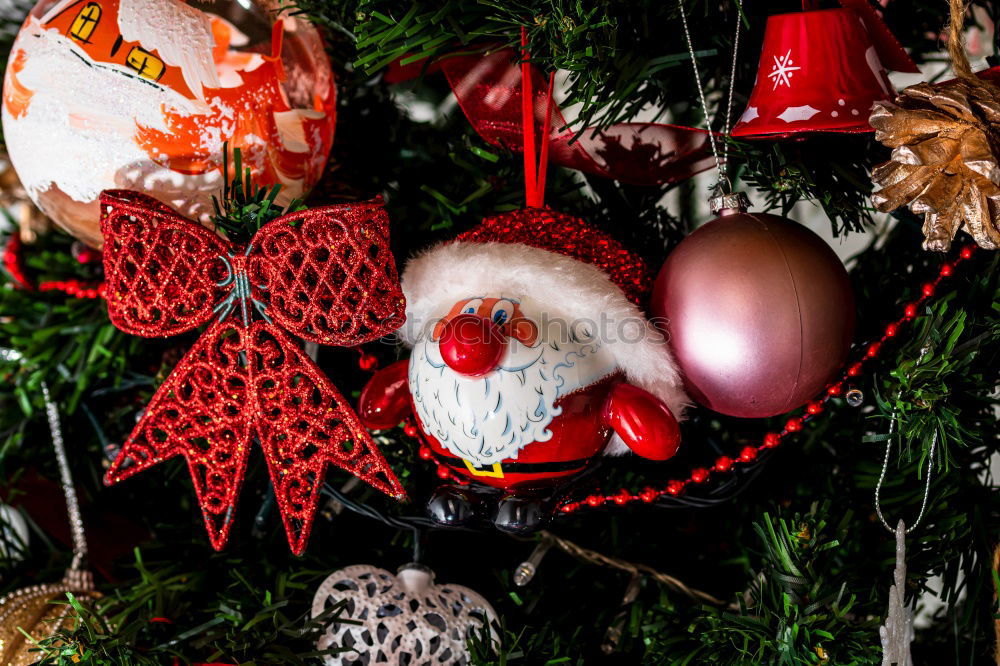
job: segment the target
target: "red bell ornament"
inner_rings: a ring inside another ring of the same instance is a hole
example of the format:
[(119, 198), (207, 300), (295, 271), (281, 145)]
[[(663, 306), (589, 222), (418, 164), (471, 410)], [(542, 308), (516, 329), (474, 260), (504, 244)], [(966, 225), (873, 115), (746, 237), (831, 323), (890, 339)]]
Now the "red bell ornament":
[(838, 257), (822, 239), (798, 223), (774, 215), (746, 212), (747, 197), (741, 193), (713, 200), (713, 208), (721, 216), (693, 232), (673, 250), (658, 275), (651, 304), (654, 321), (664, 329), (690, 396), (705, 407), (735, 417), (762, 418), (786, 412), (807, 402), (830, 381), (847, 356), (854, 326), (855, 306), (848, 275)]
[(768, 18), (756, 82), (746, 109), (731, 134), (737, 137), (780, 137), (798, 133), (819, 131), (856, 132), (872, 131), (867, 121), (874, 102), (891, 100), (895, 94), (887, 76), (886, 69), (911, 72), (920, 72), (879, 17), (867, 4), (867, 0), (842, 0), (844, 7), (775, 15)]

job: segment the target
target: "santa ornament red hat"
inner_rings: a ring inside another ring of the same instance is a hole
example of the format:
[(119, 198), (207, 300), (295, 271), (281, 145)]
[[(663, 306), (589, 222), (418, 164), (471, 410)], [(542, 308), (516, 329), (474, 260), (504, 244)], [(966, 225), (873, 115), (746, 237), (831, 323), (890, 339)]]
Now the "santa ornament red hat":
[[(618, 368), (629, 382), (659, 397), (679, 420), (687, 403), (680, 374), (661, 333), (647, 320), (640, 306), (652, 289), (653, 276), (642, 259), (609, 236), (577, 218), (545, 208), (528, 208), (482, 220), (481, 225), (449, 241), (436, 245), (409, 260), (400, 279), (407, 302), (407, 323), (399, 333), (406, 345), (413, 347), (422, 332), (463, 298), (496, 294), (519, 299), (529, 298), (551, 318), (562, 317), (571, 328), (575, 322), (601, 322), (610, 335), (598, 334), (598, 341), (610, 351)], [(604, 453), (615, 454), (628, 451), (616, 437)]]

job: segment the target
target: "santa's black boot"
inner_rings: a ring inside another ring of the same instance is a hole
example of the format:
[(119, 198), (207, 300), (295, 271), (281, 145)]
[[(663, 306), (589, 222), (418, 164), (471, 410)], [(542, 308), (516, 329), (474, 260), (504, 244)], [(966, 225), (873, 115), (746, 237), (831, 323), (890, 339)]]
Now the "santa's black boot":
[(510, 495), (502, 498), (497, 505), (497, 511), (494, 521), (495, 527), (502, 532), (520, 535), (532, 534), (542, 528), (548, 521), (550, 517), (550, 512), (547, 502), (535, 495)]
[(430, 518), (438, 524), (448, 526), (463, 526), (472, 522), (475, 518), (474, 504), (478, 501), (467, 489), (453, 485), (443, 485), (436, 489), (427, 504), (427, 511)]

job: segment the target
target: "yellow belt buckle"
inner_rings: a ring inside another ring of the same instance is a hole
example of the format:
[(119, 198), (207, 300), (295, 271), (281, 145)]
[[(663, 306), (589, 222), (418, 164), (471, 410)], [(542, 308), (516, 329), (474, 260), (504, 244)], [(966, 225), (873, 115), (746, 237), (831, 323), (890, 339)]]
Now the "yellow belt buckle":
[(501, 463), (493, 463), (491, 471), (475, 468), (470, 461), (462, 459), (468, 470), (475, 476), (479, 477), (504, 478), (504, 472), (503, 474)]

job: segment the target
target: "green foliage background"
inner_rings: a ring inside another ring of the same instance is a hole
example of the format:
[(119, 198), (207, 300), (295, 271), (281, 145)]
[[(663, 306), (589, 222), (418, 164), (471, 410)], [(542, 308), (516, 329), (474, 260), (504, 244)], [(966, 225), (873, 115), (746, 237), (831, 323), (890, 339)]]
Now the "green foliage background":
[[(555, 522), (552, 531), (606, 554), (652, 566), (731, 603), (726, 608), (701, 605), (646, 580), (635, 603), (624, 610), (623, 637), (612, 655), (600, 650), (606, 629), (615, 621), (629, 576), (551, 552), (528, 587), (514, 587), (512, 573), (534, 545), (490, 532), (422, 532), (423, 559), (443, 581), (469, 585), (493, 601), (506, 629), (499, 652), (479, 640), (472, 648), (476, 663), (879, 664), (879, 634), (892, 573), (895, 546), (874, 515), (872, 496), (885, 449), (865, 437), (887, 432), (891, 412), (900, 414), (902, 445), (892, 459), (882, 505), (889, 516), (913, 519), (920, 507), (927, 453), (934, 431), (940, 439), (926, 519), (909, 540), (907, 597), (918, 597), (936, 576), (942, 606), (917, 634), (914, 650), (917, 664), (992, 664), (996, 606), (991, 555), (997, 544), (1000, 504), (988, 463), (997, 452), (998, 284), (995, 254), (980, 251), (936, 296), (856, 385), (866, 396), (862, 409), (839, 403), (737, 482), (699, 492), (692, 502), (589, 511)], [(164, 664), (172, 660), (256, 664), (315, 663), (316, 624), (306, 618), (312, 593), (326, 574), (344, 565), (368, 562), (391, 570), (411, 559), (414, 535), (352, 512), (324, 508), (305, 557), (291, 557), (268, 493), (262, 459), (253, 458), (229, 549), (218, 555), (207, 546), (186, 468), (177, 460), (109, 490), (100, 484), (107, 450), (124, 440), (144, 403), (197, 334), (165, 340), (139, 340), (112, 329), (102, 304), (15, 289), (5, 274), (0, 292), (0, 345), (24, 352), (31, 366), (0, 366), (0, 496), (16, 507), (38, 479), (57, 479), (38, 388), (44, 377), (59, 403), (93, 548), (111, 558), (100, 579), (105, 596), (98, 613), (81, 607), (85, 622), (38, 653), (49, 663)], [(322, 27), (339, 79), (338, 135), (327, 176), (307, 204), (330, 203), (385, 195), (397, 259), (473, 225), (487, 213), (516, 208), (522, 200), (521, 157), (485, 144), (456, 109), (424, 122), (406, 113), (407, 104), (440, 105), (449, 92), (439, 74), (391, 87), (383, 79), (387, 64), (401, 57), (431, 59), (491, 42), (513, 44), (525, 25), (536, 65), (569, 70), (569, 101), (582, 104), (580, 126), (608, 126), (651, 104), (682, 124), (702, 124), (676, 3), (653, 0), (431, 0), (427, 2), (299, 0), (294, 7)], [(856, 233), (877, 219), (869, 207), (868, 169), (887, 152), (864, 135), (732, 144), (740, 181), (771, 207), (784, 211), (803, 199), (823, 208), (836, 234)], [(580, 215), (641, 250), (655, 266), (696, 223), (692, 202), (706, 195), (689, 185), (641, 189), (553, 168), (546, 198), (553, 207)], [(920, 221), (903, 212), (851, 265), (858, 306), (857, 344), (879, 337), (884, 324), (947, 259), (921, 251)], [(699, 409), (684, 426), (685, 452), (662, 465), (627, 460), (602, 470), (602, 488), (641, 488), (754, 442), (774, 424), (730, 419)], [(685, 0), (710, 100), (724, 101), (737, 5)], [(415, 457), (415, 443), (395, 430), (379, 442), (416, 502), (399, 507), (367, 490), (353, 491), (353, 499), (391, 517), (420, 515), (435, 474)], [(895, 0), (884, 10), (887, 23), (919, 62), (937, 57), (946, 3)], [(28, 558), (0, 563), (0, 592), (59, 577), (70, 559), (65, 544), (34, 524)], [(26, 252), (27, 270), (36, 279), (98, 278), (98, 268), (72, 259), (70, 238), (52, 233)], [(784, 2), (748, 4), (735, 87), (738, 110), (752, 87), (766, 15), (800, 8)], [(353, 351), (325, 348), (319, 363), (346, 393), (358, 391), (366, 378)], [(5, 55), (29, 2), (16, 0), (0, 8), (0, 54)], [(399, 351), (384, 343), (367, 348), (387, 364)], [(990, 17), (999, 14), (994, 2), (974, 3)], [(332, 471), (328, 481), (339, 488), (347, 477)], [(661, 203), (672, 188), (680, 194), (668, 208)], [(47, 499), (57, 512), (63, 499), (53, 492)]]

